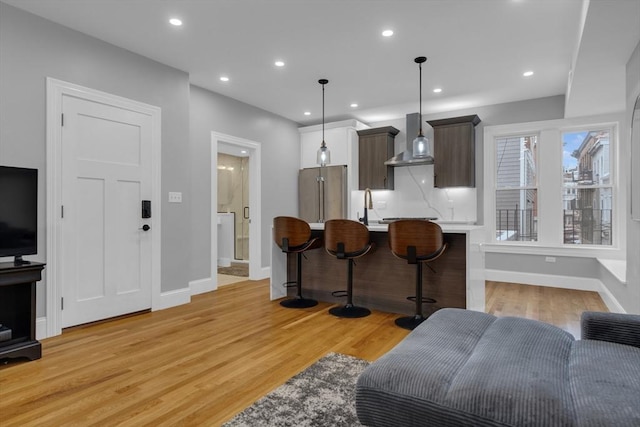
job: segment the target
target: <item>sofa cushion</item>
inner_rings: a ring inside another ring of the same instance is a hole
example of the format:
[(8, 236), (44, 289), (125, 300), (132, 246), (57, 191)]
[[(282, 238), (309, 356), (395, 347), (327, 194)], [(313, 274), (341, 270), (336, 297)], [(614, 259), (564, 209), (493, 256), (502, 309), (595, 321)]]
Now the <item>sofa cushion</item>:
[(459, 309), (443, 309), (433, 315), (390, 352), (366, 369), (359, 379), (356, 406), (359, 417), (364, 424), (379, 426), (390, 425), (453, 425), (486, 426), (511, 425), (571, 425), (574, 417), (568, 381), (568, 362), (573, 340), (571, 335), (555, 327), (536, 321), (517, 318), (497, 318), (489, 314)]
[(571, 425), (574, 415), (568, 381), (568, 361), (574, 339), (572, 335), (553, 326), (529, 319), (507, 317), (497, 319), (486, 331), (465, 364), (459, 371), (449, 386), (446, 402), (453, 408), (473, 413), (511, 425), (526, 426), (556, 425), (561, 426)]
[(574, 342), (569, 363), (569, 380), (573, 396), (577, 421), (577, 425), (586, 427), (593, 426), (640, 426), (640, 348), (625, 345), (593, 340), (583, 340)]

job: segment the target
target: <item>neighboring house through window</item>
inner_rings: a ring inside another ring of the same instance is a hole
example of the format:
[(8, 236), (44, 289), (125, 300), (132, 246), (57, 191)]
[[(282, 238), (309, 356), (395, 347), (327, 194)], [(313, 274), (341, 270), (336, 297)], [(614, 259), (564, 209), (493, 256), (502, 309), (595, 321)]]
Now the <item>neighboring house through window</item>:
[(496, 241), (537, 241), (537, 135), (532, 135), (496, 138), (496, 147)]
[(564, 227), (563, 244), (612, 245), (613, 199), (613, 186), (609, 151), (610, 145), (610, 131), (606, 129), (566, 132), (562, 134), (563, 148), (563, 223)]

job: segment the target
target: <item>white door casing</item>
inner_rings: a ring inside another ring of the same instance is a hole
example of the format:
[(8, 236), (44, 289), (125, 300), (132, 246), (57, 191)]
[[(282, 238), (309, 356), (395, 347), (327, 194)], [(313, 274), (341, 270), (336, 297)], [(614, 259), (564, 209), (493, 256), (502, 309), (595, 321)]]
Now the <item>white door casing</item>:
[[(47, 185), (48, 189), (47, 212), (48, 221), (47, 234), (47, 337), (59, 334), (62, 328), (158, 306), (160, 296), (160, 108), (52, 79), (47, 79)], [(141, 200), (151, 200), (152, 218), (141, 219)], [(145, 223), (152, 228), (148, 231), (140, 230)]]

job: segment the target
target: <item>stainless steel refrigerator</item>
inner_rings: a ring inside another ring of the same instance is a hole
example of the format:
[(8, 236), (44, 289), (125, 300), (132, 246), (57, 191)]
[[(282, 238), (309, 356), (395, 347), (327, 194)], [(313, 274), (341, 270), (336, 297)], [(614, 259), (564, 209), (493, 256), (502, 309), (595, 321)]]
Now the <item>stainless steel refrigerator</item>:
[(343, 165), (337, 166), (331, 166), (301, 169), (299, 173), (299, 217), (304, 220), (310, 223), (317, 223), (332, 219), (347, 218), (347, 166)]

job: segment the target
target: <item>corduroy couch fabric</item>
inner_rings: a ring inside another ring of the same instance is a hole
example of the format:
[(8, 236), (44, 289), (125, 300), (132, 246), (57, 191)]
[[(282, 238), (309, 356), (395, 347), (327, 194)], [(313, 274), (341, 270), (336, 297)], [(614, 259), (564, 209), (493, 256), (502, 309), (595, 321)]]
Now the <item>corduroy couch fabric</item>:
[[(488, 314), (458, 309), (442, 309), (417, 328), (391, 351), (368, 367), (358, 379), (355, 408), (363, 425), (377, 426), (640, 426), (640, 348), (603, 341), (589, 340), (576, 341), (570, 334), (554, 326), (531, 320), (511, 317), (499, 318)], [(595, 315), (600, 331), (607, 320)], [(627, 330), (626, 336), (637, 336), (640, 331)], [(640, 320), (640, 316), (623, 315), (635, 320)], [(590, 319), (583, 318), (583, 329)], [(623, 316), (616, 319), (624, 323)]]

